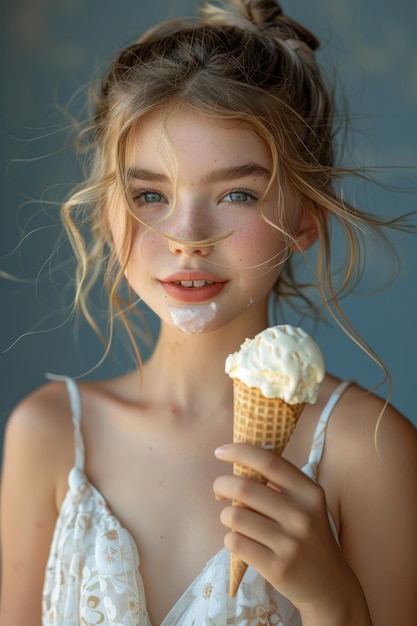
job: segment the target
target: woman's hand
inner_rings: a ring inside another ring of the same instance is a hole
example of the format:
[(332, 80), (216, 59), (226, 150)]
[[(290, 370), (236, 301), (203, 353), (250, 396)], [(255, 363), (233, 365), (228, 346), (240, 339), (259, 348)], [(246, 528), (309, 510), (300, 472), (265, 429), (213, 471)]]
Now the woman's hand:
[(219, 477), (214, 484), (214, 491), (218, 499), (230, 499), (238, 501), (245, 507), (228, 506), (221, 512), (221, 522), (230, 529), (225, 538), (225, 546), (242, 560), (254, 568), (299, 609), (303, 617), (303, 624), (350, 624), (344, 619), (350, 611), (349, 604), (360, 603), (364, 618), (359, 624), (371, 624), (363, 594), (355, 576), (344, 558), (330, 525), (323, 489), (289, 462), (273, 453), (252, 445), (231, 444), (216, 450), (216, 457), (227, 462), (236, 462), (259, 471), (267, 480), (266, 485), (247, 478), (227, 475)]

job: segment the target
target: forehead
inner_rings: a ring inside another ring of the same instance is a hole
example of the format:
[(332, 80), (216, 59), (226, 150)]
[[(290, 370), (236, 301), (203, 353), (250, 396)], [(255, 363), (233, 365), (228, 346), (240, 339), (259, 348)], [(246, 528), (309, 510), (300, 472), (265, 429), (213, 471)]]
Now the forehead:
[(270, 171), (272, 160), (270, 149), (267, 144), (251, 126), (238, 120), (222, 120), (207, 117), (187, 109), (180, 109), (169, 113), (153, 113), (146, 116), (133, 128), (128, 139), (126, 160), (128, 168), (142, 167), (167, 170), (174, 174), (183, 168), (189, 169), (239, 166), (251, 161)]

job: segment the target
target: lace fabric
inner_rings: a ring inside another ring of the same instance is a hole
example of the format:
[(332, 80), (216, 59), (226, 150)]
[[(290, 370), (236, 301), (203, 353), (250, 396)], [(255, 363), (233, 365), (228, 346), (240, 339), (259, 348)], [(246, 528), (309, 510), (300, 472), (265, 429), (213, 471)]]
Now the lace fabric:
[[(60, 511), (54, 533), (46, 570), (42, 602), (42, 626), (152, 626), (147, 612), (145, 592), (140, 572), (140, 554), (131, 535), (122, 526), (103, 497), (84, 474), (84, 447), (81, 434), (81, 408), (78, 389), (73, 379), (66, 379), (72, 407), (75, 436), (75, 465), (69, 473), (69, 488)], [(229, 552), (224, 548), (209, 560), (205, 567), (169, 612), (160, 626), (256, 626), (260, 625), (287, 626), (302, 626), (299, 614), (290, 602), (265, 581), (253, 568), (248, 567), (235, 599), (229, 597)], [(315, 480), (324, 445), (327, 422), (335, 405), (349, 383), (344, 381), (332, 394), (318, 422), (307, 464), (301, 470)]]

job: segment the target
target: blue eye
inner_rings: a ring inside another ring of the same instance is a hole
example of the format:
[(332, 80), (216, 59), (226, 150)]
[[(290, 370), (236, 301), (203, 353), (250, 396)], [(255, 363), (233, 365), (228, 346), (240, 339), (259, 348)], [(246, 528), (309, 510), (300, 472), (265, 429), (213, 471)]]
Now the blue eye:
[(137, 192), (132, 192), (132, 198), (134, 202), (144, 205), (145, 204), (161, 203), (165, 202), (165, 198), (157, 192), (149, 190)]
[(228, 202), (240, 204), (247, 204), (245, 205), (253, 204), (259, 199), (258, 196), (248, 191), (241, 189), (237, 189), (231, 191), (222, 198), (223, 201)]

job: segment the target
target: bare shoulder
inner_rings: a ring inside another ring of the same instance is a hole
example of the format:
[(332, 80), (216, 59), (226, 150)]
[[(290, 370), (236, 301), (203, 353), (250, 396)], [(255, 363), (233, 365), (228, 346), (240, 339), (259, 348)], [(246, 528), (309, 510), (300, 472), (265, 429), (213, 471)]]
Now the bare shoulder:
[(415, 611), (415, 582), (417, 578), (417, 563), (415, 558), (417, 544), (417, 431), (411, 422), (394, 408), (375, 395), (352, 384), (342, 396), (330, 420), (324, 458), (324, 470), (336, 504), (339, 517), (339, 538), (342, 551), (359, 580), (365, 593), (374, 623), (379, 625), (414, 623)]
[[(328, 426), (324, 453), (320, 468), (319, 480), (325, 487), (334, 516), (343, 525), (348, 515), (358, 518), (361, 509), (369, 514), (369, 508), (373, 500), (374, 512), (378, 511), (381, 503), (385, 504), (388, 494), (401, 510), (406, 501), (412, 506), (412, 499), (417, 504), (417, 430), (413, 424), (390, 404), (376, 395), (352, 383), (344, 392), (334, 408)], [(329, 377), (326, 394), (337, 386), (337, 380)]]
[(1, 499), (2, 583), (1, 614), (7, 615), (8, 623), (26, 624), (29, 613), (35, 622), (40, 623), (40, 598), (48, 554), (59, 508), (67, 488), (68, 472), (74, 462), (74, 443), (70, 404), (64, 383), (50, 383), (33, 392), (20, 402), (12, 413), (7, 423), (3, 460)]
[(56, 438), (67, 435), (71, 428), (71, 410), (67, 388), (65, 382), (51, 382), (37, 389), (23, 399), (16, 407), (10, 416), (7, 426), (7, 436), (8, 440), (16, 438), (31, 441), (33, 445), (48, 445)]
[[(28, 443), (34, 451), (38, 447), (48, 449), (49, 459), (54, 450), (58, 450), (60, 456), (67, 451), (73, 456), (74, 448), (72, 411), (67, 383), (63, 381), (55, 381), (48, 383), (37, 389), (24, 398), (15, 408), (9, 418), (6, 430), (6, 444), (16, 442), (20, 444)], [(102, 412), (107, 403), (122, 402), (128, 394), (124, 377), (100, 381), (88, 381), (76, 382), (81, 401), (82, 419), (88, 421), (89, 417), (98, 412)]]
[(26, 466), (27, 481), (42, 479), (44, 485), (48, 484), (57, 492), (66, 488), (68, 471), (73, 464), (74, 456), (74, 442), (71, 407), (65, 382), (51, 382), (39, 388), (24, 398), (15, 408), (9, 418), (6, 426), (4, 450), (4, 464), (13, 463), (19, 458), (22, 471)]
[[(377, 526), (382, 534), (384, 525), (388, 533), (390, 528), (403, 526), (404, 536), (410, 539), (411, 528), (417, 521), (417, 430), (414, 425), (391, 405), (375, 395), (353, 384), (342, 396), (329, 423), (324, 468), (337, 500), (340, 514), (341, 537), (345, 540), (352, 532), (351, 542), (358, 530)], [(411, 525), (406, 528), (405, 519)], [(415, 527), (411, 534), (415, 535)]]
[(344, 463), (350, 458), (357, 465), (385, 464), (394, 465), (399, 469), (402, 463), (417, 462), (417, 430), (412, 423), (391, 405), (376, 395), (352, 384), (345, 392), (339, 401), (329, 425), (329, 435)]

